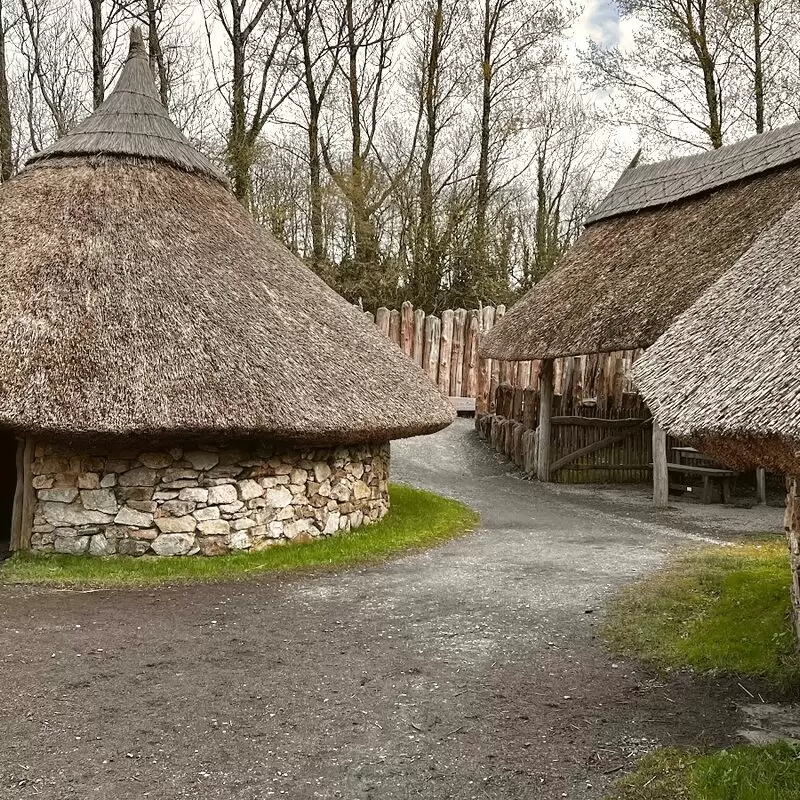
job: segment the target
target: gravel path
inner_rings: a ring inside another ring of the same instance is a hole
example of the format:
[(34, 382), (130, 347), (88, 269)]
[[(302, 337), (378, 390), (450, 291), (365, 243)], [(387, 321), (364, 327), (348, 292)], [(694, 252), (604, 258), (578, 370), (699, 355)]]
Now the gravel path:
[(659, 565), (670, 552), (737, 531), (777, 529), (783, 520), (779, 509), (738, 510), (689, 506), (654, 513), (639, 489), (590, 490), (537, 485), (514, 477), (477, 443), (468, 421), (460, 421), (442, 434), (393, 445), (394, 477), (464, 500), (482, 512), (482, 529), (438, 549), (373, 568), (316, 576), (268, 577), (242, 584), (140, 591), (79, 593), (0, 587), (0, 755), (0, 798), (124, 799), (131, 798), (326, 798), (371, 799), (601, 798), (605, 787), (641, 754), (659, 744), (726, 744), (740, 725), (731, 688), (681, 677), (665, 682), (609, 655), (594, 635), (605, 601), (616, 588)]

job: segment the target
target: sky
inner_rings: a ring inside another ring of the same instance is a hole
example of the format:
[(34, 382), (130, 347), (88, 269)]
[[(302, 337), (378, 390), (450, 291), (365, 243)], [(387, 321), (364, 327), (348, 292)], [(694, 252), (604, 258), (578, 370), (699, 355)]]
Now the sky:
[(611, 48), (623, 43), (625, 32), (613, 0), (587, 0), (583, 11), (574, 27), (576, 47), (582, 48), (589, 39), (599, 44), (604, 48)]
[[(572, 27), (571, 36), (574, 55), (577, 61), (577, 52), (585, 49), (590, 41), (595, 43), (606, 49), (619, 47), (624, 50), (632, 45), (632, 36), (634, 25), (632, 19), (621, 19), (614, 0), (586, 0), (582, 12)], [(610, 146), (623, 162), (628, 162), (639, 147), (638, 133), (633, 127), (620, 125), (607, 132), (608, 139), (604, 140), (602, 147)], [(595, 101), (600, 107), (606, 102), (609, 96), (604, 90), (591, 93)]]

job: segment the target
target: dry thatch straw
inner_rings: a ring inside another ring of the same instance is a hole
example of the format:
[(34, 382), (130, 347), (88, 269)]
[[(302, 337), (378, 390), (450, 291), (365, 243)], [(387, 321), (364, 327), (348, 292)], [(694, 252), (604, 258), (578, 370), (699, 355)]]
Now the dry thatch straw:
[(672, 159), (624, 171), (612, 191), (589, 217), (587, 223), (647, 208), (660, 207), (746, 179), (773, 169), (795, 163), (800, 159), (800, 123), (794, 123), (711, 151)]
[(635, 380), (656, 417), (669, 433), (695, 439), (704, 451), (711, 452), (726, 463), (744, 468), (756, 465), (796, 474), (800, 468), (800, 303), (800, 203), (796, 204), (739, 259), (690, 309), (684, 312), (634, 367)]
[(551, 272), (511, 309), (483, 340), (480, 353), (485, 357), (522, 360), (647, 347), (752, 245), (759, 234), (770, 227), (800, 196), (800, 123), (706, 154), (628, 169), (591, 219), (581, 237)]
[(134, 27), (131, 32), (131, 43), (129, 57), (113, 91), (96, 111), (64, 136), (29, 160), (30, 165), (60, 156), (76, 156), (105, 154), (126, 155), (139, 159), (152, 159), (190, 171), (214, 177), (226, 184), (226, 178), (210, 161), (191, 145), (174, 125), (155, 91), (152, 74), (140, 30)]
[(420, 370), (346, 302), (260, 227), (233, 197), (219, 172), (182, 137), (160, 106), (141, 40), (135, 37), (116, 90), (92, 118), (38, 156), (0, 194), (0, 427), (55, 436), (255, 436), (319, 443), (351, 443), (422, 434), (447, 426), (455, 413)]

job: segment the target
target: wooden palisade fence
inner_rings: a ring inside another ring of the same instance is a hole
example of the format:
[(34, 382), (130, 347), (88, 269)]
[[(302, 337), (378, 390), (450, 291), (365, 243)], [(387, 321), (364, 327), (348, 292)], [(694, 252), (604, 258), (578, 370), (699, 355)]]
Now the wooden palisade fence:
[(414, 310), (410, 302), (404, 302), (400, 310), (380, 307), (374, 316), (368, 313), (382, 333), (391, 339), (422, 368), (443, 394), (453, 398), (465, 398), (475, 403), (456, 403), (458, 408), (488, 410), (493, 381), (495, 387), (508, 379), (509, 362), (494, 362), (490, 359), (479, 359), (477, 351), (481, 334), (489, 329), (505, 312), (504, 306), (468, 310), (462, 309), (443, 311), (440, 316), (426, 314), (420, 309)]
[(510, 362), (479, 358), (477, 353), (481, 335), (490, 329), (505, 313), (505, 306), (451, 310), (429, 316), (406, 301), (398, 311), (380, 307), (372, 318), (378, 328), (415, 361), (459, 409), (475, 409), (477, 432), (529, 474), (540, 474), (544, 467), (547, 479), (559, 482), (644, 482), (650, 478), (652, 457), (652, 427), (651, 418), (629, 378), (630, 368), (639, 351), (624, 351), (545, 361), (545, 369), (552, 369), (552, 413), (548, 418), (550, 447), (541, 465), (537, 463), (540, 421), (539, 379), (542, 361)]
[[(367, 311), (368, 318), (422, 368), (443, 394), (453, 398), (469, 398), (475, 401), (475, 409), (480, 412), (492, 411), (497, 388), (503, 383), (521, 387), (538, 386), (540, 361), (503, 361), (478, 358), (478, 346), (481, 338), (505, 313), (505, 306), (487, 306), (477, 309), (446, 310), (439, 315), (429, 315), (405, 301), (399, 310), (380, 307), (374, 315)], [(608, 398), (622, 392), (631, 392), (633, 388), (626, 374), (637, 353), (626, 352), (576, 358), (556, 359), (554, 365), (555, 393), (589, 398), (605, 405)]]
[[(601, 404), (592, 398), (578, 398), (555, 391), (552, 398), (552, 413), (549, 419), (549, 458), (545, 460), (549, 480), (564, 483), (578, 483), (647, 482), (651, 476), (652, 446), (652, 419), (637, 393), (627, 391), (605, 397)], [(505, 384), (498, 387), (494, 412), (476, 416), (476, 429), (492, 448), (506, 455), (526, 473), (539, 475), (543, 466), (539, 445), (544, 428), (540, 424), (540, 396), (538, 388), (513, 386)]]

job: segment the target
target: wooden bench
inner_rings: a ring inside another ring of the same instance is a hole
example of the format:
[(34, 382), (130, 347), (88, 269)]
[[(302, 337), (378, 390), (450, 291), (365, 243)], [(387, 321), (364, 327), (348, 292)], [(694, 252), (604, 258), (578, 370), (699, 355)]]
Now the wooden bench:
[[(729, 503), (731, 495), (730, 488), (730, 479), (739, 473), (728, 469), (671, 462), (667, 464), (668, 471), (701, 476), (703, 481), (702, 502), (708, 504), (713, 502), (714, 490), (718, 483), (721, 489), (722, 503)], [(670, 484), (670, 488), (686, 490), (687, 486), (678, 484)]]

